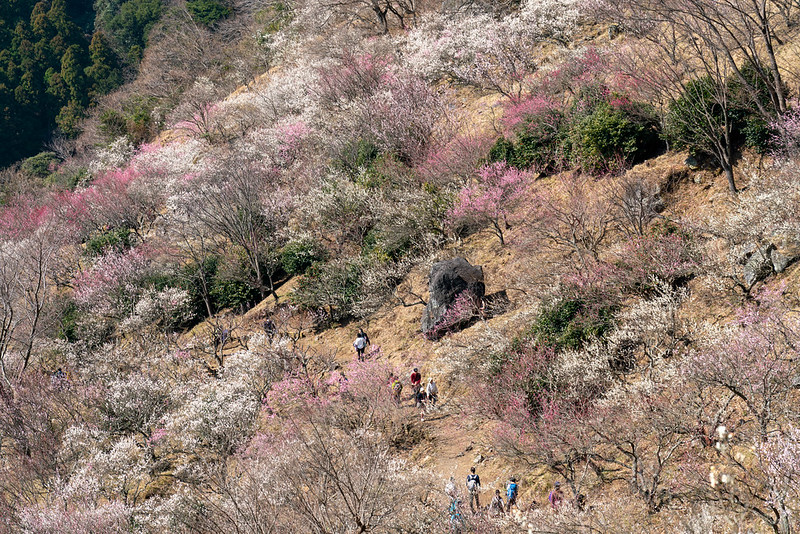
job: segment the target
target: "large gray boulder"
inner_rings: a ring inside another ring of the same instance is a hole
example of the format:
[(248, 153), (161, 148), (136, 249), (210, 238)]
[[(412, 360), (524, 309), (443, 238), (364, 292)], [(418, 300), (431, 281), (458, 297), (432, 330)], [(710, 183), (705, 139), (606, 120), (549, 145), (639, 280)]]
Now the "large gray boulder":
[(431, 270), (429, 278), (429, 286), (430, 296), (422, 316), (421, 325), (423, 334), (430, 335), (444, 318), (448, 310), (462, 292), (467, 291), (475, 300), (476, 304), (482, 300), (485, 294), (484, 274), (481, 266), (473, 266), (464, 258), (459, 257), (435, 263)]

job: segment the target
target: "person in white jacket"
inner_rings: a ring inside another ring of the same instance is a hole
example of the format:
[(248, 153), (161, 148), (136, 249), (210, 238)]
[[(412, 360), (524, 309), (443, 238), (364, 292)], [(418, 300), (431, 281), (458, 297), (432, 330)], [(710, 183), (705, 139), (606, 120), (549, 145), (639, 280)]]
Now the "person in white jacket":
[(438, 398), (438, 388), (432, 377), (430, 377), (426, 389), (426, 396), (430, 407), (435, 406)]

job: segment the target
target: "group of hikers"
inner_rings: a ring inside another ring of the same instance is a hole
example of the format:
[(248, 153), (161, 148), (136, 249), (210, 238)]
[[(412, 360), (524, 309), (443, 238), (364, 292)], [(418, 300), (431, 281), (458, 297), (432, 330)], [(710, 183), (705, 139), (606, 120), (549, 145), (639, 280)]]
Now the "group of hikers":
[[(437, 384), (431, 376), (428, 380), (427, 384), (423, 389), (422, 382), (422, 376), (418, 368), (414, 367), (409, 379), (412, 389), (412, 394), (410, 398), (414, 401), (415, 408), (421, 409), (421, 416), (424, 421), (425, 411), (436, 406), (439, 392)], [(399, 406), (401, 402), (401, 396), (404, 386), (401, 378), (390, 372), (389, 379), (389, 383), (394, 401)]]
[[(517, 496), (519, 492), (519, 486), (516, 477), (511, 477), (505, 484), (505, 503), (500, 489), (496, 489), (491, 501), (486, 509), (490, 517), (501, 517), (511, 512), (512, 507), (517, 507)], [(465, 523), (461, 508), (462, 501), (459, 496), (452, 476), (446, 487), (445, 491), (451, 499), (449, 510), (450, 518), (450, 523), (454, 532), (462, 532)], [(472, 466), (466, 478), (466, 487), (469, 498), (469, 506), (473, 515), (483, 512), (480, 503), (480, 496), (481, 484), (480, 477), (476, 472), (476, 468)], [(560, 482), (556, 481), (548, 495), (548, 501), (551, 509), (558, 510), (564, 500), (564, 496)], [(582, 494), (579, 498), (579, 506), (585, 502), (585, 498)], [(536, 506), (533, 502), (531, 507)]]
[[(425, 410), (434, 407), (438, 400), (438, 386), (432, 377), (428, 379), (427, 385), (423, 388), (422, 381), (422, 376), (418, 368), (414, 367), (410, 375), (409, 380), (412, 390), (411, 398), (414, 402), (415, 407), (422, 409), (421, 417), (424, 421), (424, 416)], [(352, 346), (356, 349), (356, 357), (358, 361), (365, 361), (365, 349), (370, 345), (370, 340), (364, 329), (360, 327)], [(401, 397), (404, 386), (402, 379), (398, 376), (391, 373), (388, 381), (394, 401), (399, 406), (401, 402)]]

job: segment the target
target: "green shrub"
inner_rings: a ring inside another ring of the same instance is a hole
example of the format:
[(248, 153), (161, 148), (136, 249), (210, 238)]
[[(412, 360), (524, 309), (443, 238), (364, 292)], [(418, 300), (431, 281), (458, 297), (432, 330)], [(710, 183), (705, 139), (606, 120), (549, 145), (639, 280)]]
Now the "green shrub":
[(121, 110), (113, 109), (106, 109), (100, 115), (100, 124), (99, 129), (109, 142), (121, 137), (127, 137), (131, 143), (137, 146), (149, 139), (159, 126), (159, 122), (155, 117), (154, 113), (156, 105), (155, 99), (136, 95), (123, 102)]
[(209, 293), (217, 310), (228, 308), (235, 308), (255, 302), (259, 300), (259, 294), (256, 288), (246, 281), (241, 279), (215, 277), (212, 282)]
[(377, 145), (370, 140), (359, 138), (358, 140), (346, 142), (334, 159), (334, 166), (340, 169), (346, 173), (353, 179), (363, 172), (369, 172), (381, 154), (381, 152)]
[(510, 165), (522, 169), (532, 169), (544, 173), (549, 173), (559, 170), (565, 161), (569, 149), (565, 137), (565, 115), (549, 103), (543, 106), (534, 104), (531, 109), (512, 109), (508, 112), (515, 118), (508, 118), (514, 132), (512, 140), (501, 136), (490, 150), (487, 158), (489, 163), (504, 161)]
[(204, 287), (202, 281), (204, 277), (209, 287), (205, 289), (209, 291), (208, 297), (213, 314), (216, 310), (215, 304), (210, 294), (211, 285), (217, 274), (220, 260), (215, 255), (205, 259), (202, 264), (196, 263), (191, 263), (182, 267), (178, 276), (183, 282), (179, 285), (189, 293), (191, 304), (191, 309), (194, 313), (194, 317), (201, 319), (209, 316), (209, 311), (206, 306), (204, 295)]
[(46, 179), (46, 183), (60, 189), (73, 190), (79, 184), (88, 179), (89, 176), (87, 167), (64, 166), (59, 167), (57, 171), (49, 175)]
[(319, 263), (315, 264), (301, 277), (297, 287), (291, 296), (291, 300), (305, 309), (314, 310), (324, 309), (332, 320), (339, 320), (353, 315), (354, 307), (358, 301), (362, 287), (361, 274), (361, 266), (355, 262), (337, 261), (339, 262)]
[(643, 159), (661, 148), (655, 114), (650, 106), (629, 101), (626, 96), (612, 93), (603, 86), (583, 87), (566, 115), (554, 102), (535, 97), (507, 109), (504, 121), (514, 135), (500, 138), (490, 149), (487, 158), (489, 162), (504, 161), (514, 167), (548, 173), (560, 171), (569, 164), (577, 165), (587, 172), (614, 172), (627, 165)]
[(393, 231), (377, 229), (370, 230), (365, 237), (362, 247), (362, 255), (375, 257), (379, 261), (395, 261), (401, 258), (411, 251), (414, 247), (413, 238), (411, 234), (404, 232), (399, 228), (392, 228)]
[(769, 123), (760, 115), (748, 115), (743, 119), (742, 132), (745, 146), (753, 149), (759, 154), (767, 154), (774, 148), (772, 140), (774, 139), (775, 133), (770, 127)]
[[(717, 131), (721, 137), (725, 127), (729, 127), (732, 148), (736, 149), (744, 145), (754, 149), (759, 153), (769, 152), (772, 135), (768, 122), (757, 110), (754, 100), (759, 101), (764, 109), (770, 109), (772, 106), (767, 88), (751, 67), (742, 67), (742, 74), (748, 81), (751, 89), (746, 88), (738, 78), (732, 77), (728, 82), (726, 87), (720, 88), (707, 76), (693, 80), (686, 84), (684, 91), (669, 107), (666, 118), (664, 136), (671, 145), (679, 149), (688, 149), (693, 156), (714, 156), (714, 146), (709, 138), (709, 130)], [(722, 108), (718, 94), (724, 90), (726, 107)], [(752, 93), (753, 88), (757, 94)]]
[(608, 305), (595, 309), (579, 298), (572, 298), (557, 301), (550, 304), (543, 309), (531, 327), (525, 331), (522, 337), (517, 339), (514, 344), (517, 349), (527, 340), (531, 340), (536, 344), (550, 346), (557, 350), (579, 349), (585, 342), (594, 337), (602, 337), (613, 328), (613, 320), (616, 310), (615, 306)]
[(284, 246), (281, 252), (281, 261), (283, 268), (288, 275), (300, 275), (305, 273), (314, 263), (326, 260), (328, 255), (326, 249), (313, 239), (305, 238), (291, 241)]
[(70, 342), (76, 342), (78, 339), (78, 320), (80, 313), (77, 305), (73, 302), (69, 302), (62, 310), (58, 325), (57, 338)]
[(133, 234), (131, 228), (114, 228), (94, 234), (86, 241), (85, 250), (86, 254), (91, 257), (95, 257), (111, 251), (118, 252), (128, 249), (132, 246), (131, 238)]
[(42, 152), (34, 156), (26, 159), (22, 164), (20, 169), (24, 173), (32, 177), (41, 178), (45, 178), (55, 171), (55, 166), (59, 163), (60, 159), (52, 152)]
[(231, 14), (231, 9), (222, 3), (216, 0), (187, 0), (186, 6), (194, 19), (198, 22), (207, 26), (210, 26)]
[(627, 164), (640, 160), (654, 152), (658, 145), (658, 138), (655, 121), (644, 115), (636, 115), (624, 109), (613, 107), (605, 102), (596, 106), (593, 111), (573, 124), (570, 129), (571, 152), (574, 162), (587, 172), (597, 173), (618, 171)]

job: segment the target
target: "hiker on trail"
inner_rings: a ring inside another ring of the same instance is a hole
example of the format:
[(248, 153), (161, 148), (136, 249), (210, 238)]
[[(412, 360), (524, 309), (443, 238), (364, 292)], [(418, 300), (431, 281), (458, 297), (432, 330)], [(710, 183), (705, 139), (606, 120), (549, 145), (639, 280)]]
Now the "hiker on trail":
[(410, 376), (410, 380), (413, 392), (415, 396), (421, 388), (421, 374), (416, 366)]
[[(466, 478), (466, 484), (470, 499), (470, 506), (471, 510), (475, 515), (476, 509), (480, 511), (479, 495), (480, 487), (480, 477), (476, 473), (475, 467), (474, 466), (470, 468), (470, 474)], [(474, 500), (474, 506), (472, 505)]]
[(518, 492), (518, 485), (515, 477), (512, 477), (509, 482), (507, 482), (506, 490), (507, 500), (507, 512), (510, 512), (512, 505), (516, 505), (516, 501)]
[(561, 486), (560, 482), (556, 481), (553, 488), (548, 496), (548, 500), (553, 510), (557, 510), (559, 506), (563, 500), (564, 496), (560, 486)]
[(67, 376), (60, 366), (53, 374), (51, 378), (51, 383), (58, 389), (64, 388), (67, 381)]
[(499, 489), (496, 489), (495, 494), (490, 504), (489, 509), (490, 515), (495, 516), (504, 515), (505, 513), (503, 500)]
[(434, 407), (438, 399), (438, 388), (432, 377), (430, 377), (426, 389), (426, 394), (430, 407)]
[(403, 385), (399, 377), (394, 377), (394, 375), (391, 375), (390, 378), (391, 387), (393, 399), (398, 407), (400, 404), (400, 399), (403, 387)]
[(450, 520), (452, 531), (459, 534), (463, 531), (464, 523), (460, 508), (461, 502), (459, 498), (454, 498), (451, 502), (449, 510), (450, 516)]
[(266, 318), (263, 324), (263, 329), (269, 340), (271, 344), (277, 331), (277, 328), (274, 322), (271, 318)]
[(353, 344), (355, 348), (357, 353), (357, 357), (358, 361), (364, 361), (364, 353), (366, 348), (370, 343), (369, 339), (366, 333), (360, 328)]
[(455, 499), (457, 496), (457, 492), (455, 480), (453, 476), (451, 476), (448, 482), (445, 487), (445, 492), (451, 499)]

